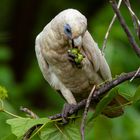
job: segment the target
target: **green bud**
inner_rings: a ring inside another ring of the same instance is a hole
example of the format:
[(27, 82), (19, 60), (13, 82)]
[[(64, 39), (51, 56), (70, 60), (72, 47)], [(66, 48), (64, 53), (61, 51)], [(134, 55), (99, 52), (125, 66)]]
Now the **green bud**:
[(72, 50), (71, 48), (71, 53), (74, 54), (76, 54), (77, 55), (79, 50), (77, 48), (73, 48)]
[(80, 52), (78, 48), (74, 48), (70, 49), (67, 51), (75, 56), (74, 60), (76, 64), (80, 64), (82, 61), (84, 57)]
[(7, 90), (6, 91), (5, 87), (0, 86), (0, 99), (2, 99), (2, 100), (8, 97)]
[(80, 62), (78, 58), (73, 59), (75, 60), (76, 64), (82, 63), (81, 62), (81, 60)]
[(83, 59), (83, 55), (79, 53), (78, 54), (78, 60), (81, 62)]

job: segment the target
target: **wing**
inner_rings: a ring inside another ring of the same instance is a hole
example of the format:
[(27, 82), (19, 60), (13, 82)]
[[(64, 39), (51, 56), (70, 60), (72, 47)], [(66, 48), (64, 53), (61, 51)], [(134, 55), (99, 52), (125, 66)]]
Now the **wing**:
[(43, 52), (43, 46), (42, 46), (43, 44), (41, 42), (41, 35), (38, 35), (36, 39), (35, 49), (38, 62), (39, 66), (44, 77), (55, 90), (60, 90), (62, 95), (67, 101), (70, 104), (76, 104), (76, 101), (73, 95), (70, 90), (67, 89), (61, 82), (53, 72), (51, 69), (52, 68), (48, 66), (50, 65), (48, 64), (46, 59), (44, 58), (43, 54), (42, 50)]
[(39, 66), (44, 77), (48, 82), (50, 78), (49, 75), (50, 75), (49, 72), (50, 74), (49, 70), (49, 66), (47, 62), (44, 58), (43, 55), (43, 51), (42, 53), (43, 49), (43, 48), (41, 44), (41, 38), (40, 34), (36, 37), (35, 48), (36, 55), (38, 62)]
[[(101, 77), (105, 80), (110, 80), (112, 79), (110, 69), (104, 57), (101, 53), (101, 52), (98, 47), (97, 45), (92, 38), (88, 31), (87, 31), (84, 36), (83, 39), (83, 47), (89, 60), (90, 60), (93, 65), (94, 69), (97, 73), (101, 74)], [(114, 111), (111, 110), (111, 111), (107, 109), (106, 107), (102, 113), (105, 114), (103, 115), (113, 118), (111, 117), (116, 117), (122, 115), (123, 113), (123, 108), (118, 108)], [(125, 102), (125, 100), (122, 96), (118, 95), (109, 105), (108, 107), (110, 107), (110, 108), (115, 105), (115, 106), (119, 107), (121, 103), (122, 105), (124, 100)], [(121, 97), (121, 101), (120, 99)]]
[(95, 71), (100, 74), (103, 79), (106, 80), (110, 80), (112, 79), (111, 74), (110, 68), (109, 67), (103, 55), (102, 55), (100, 50), (97, 45), (94, 41), (89, 32), (87, 30), (85, 34), (83, 37), (83, 48), (85, 52), (85, 53), (92, 64), (94, 68)]

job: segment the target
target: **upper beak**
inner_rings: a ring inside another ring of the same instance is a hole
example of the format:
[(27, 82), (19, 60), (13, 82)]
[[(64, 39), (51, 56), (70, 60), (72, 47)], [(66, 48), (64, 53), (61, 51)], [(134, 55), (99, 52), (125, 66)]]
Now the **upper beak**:
[(75, 47), (81, 47), (82, 43), (82, 37), (80, 35), (79, 37), (72, 39), (72, 46)]

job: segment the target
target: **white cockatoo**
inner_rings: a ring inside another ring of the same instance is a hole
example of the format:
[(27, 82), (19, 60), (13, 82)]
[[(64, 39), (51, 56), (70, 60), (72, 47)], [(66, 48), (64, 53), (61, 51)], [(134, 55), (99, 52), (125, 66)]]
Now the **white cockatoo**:
[[(91, 90), (94, 85), (98, 85), (105, 81), (112, 79), (110, 69), (105, 59), (97, 45), (91, 36), (87, 29), (87, 18), (78, 11), (74, 9), (67, 9), (61, 12), (48, 23), (40, 34), (36, 38), (35, 50), (40, 69), (44, 77), (52, 87), (56, 90), (61, 92), (61, 94), (67, 102), (68, 104), (75, 105), (81, 100), (88, 97)], [(72, 63), (73, 56), (69, 55), (70, 49), (74, 49), (72, 48), (77, 48), (81, 55), (82, 53), (83, 58), (80, 63), (82, 65), (79, 67), (76, 66), (75, 59)], [(123, 112), (119, 111), (120, 112), (117, 116)]]

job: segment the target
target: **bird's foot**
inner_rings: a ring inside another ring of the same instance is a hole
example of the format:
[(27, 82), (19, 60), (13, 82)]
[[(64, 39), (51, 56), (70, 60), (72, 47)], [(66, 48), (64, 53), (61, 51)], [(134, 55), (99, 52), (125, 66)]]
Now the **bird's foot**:
[(69, 50), (68, 51), (68, 57), (71, 59), (73, 59), (74, 62), (74, 60), (77, 56), (77, 55), (73, 53)]
[(75, 62), (76, 55), (74, 54), (70, 51), (68, 51), (68, 59), (73, 65), (77, 64)]
[(71, 112), (71, 111), (76, 105), (75, 104), (71, 104), (65, 103), (63, 107), (62, 114), (62, 122), (65, 124), (67, 124), (69, 120), (68, 119), (69, 112)]

